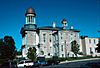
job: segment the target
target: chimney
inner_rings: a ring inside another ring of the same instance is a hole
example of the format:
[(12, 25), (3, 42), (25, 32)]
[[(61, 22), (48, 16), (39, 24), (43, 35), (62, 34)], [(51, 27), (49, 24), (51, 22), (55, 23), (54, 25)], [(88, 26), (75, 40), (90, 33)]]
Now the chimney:
[(52, 25), (53, 28), (57, 27), (56, 26), (55, 22), (53, 22)]
[(71, 29), (74, 29), (73, 25), (72, 27), (71, 25)]

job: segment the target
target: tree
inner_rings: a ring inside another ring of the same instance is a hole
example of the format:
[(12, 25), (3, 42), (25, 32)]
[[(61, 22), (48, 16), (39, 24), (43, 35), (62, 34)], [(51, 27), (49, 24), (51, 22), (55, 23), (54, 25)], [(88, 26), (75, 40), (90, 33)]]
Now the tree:
[(34, 47), (31, 48), (31, 46), (28, 50), (27, 57), (33, 61), (37, 60), (36, 59), (36, 48)]
[(99, 54), (100, 52), (100, 39), (99, 42), (97, 45), (98, 47), (96, 49)]
[(79, 55), (83, 55), (83, 52), (78, 52)]
[(71, 50), (76, 56), (76, 58), (79, 51), (79, 46), (76, 41), (77, 40), (75, 40), (71, 42)]
[(21, 48), (18, 52), (17, 50), (17, 55), (22, 55), (22, 53)]
[(41, 55), (44, 55), (44, 51), (41, 51)]
[(16, 54), (16, 49), (14, 39), (10, 36), (6, 36), (2, 39), (0, 39), (0, 58), (2, 59), (9, 60), (13, 60), (15, 58)]

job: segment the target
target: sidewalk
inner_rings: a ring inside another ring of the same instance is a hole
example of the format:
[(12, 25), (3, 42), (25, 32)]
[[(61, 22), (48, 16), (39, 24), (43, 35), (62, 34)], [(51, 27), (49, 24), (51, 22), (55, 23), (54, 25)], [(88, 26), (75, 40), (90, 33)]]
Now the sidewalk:
[(86, 59), (74, 60), (70, 61), (66, 60), (67, 61), (60, 62), (60, 64), (65, 63), (76, 62), (81, 61), (92, 60), (96, 60), (100, 59), (100, 58), (88, 58), (90, 59)]

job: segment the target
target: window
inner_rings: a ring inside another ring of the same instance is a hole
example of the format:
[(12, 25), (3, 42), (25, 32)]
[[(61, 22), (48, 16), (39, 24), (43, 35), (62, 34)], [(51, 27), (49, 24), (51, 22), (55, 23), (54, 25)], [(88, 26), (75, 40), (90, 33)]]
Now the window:
[(50, 56), (50, 53), (48, 53), (48, 56)]
[(90, 46), (90, 54), (93, 54), (92, 48)]
[(54, 40), (56, 40), (56, 34), (54, 37)]
[(62, 36), (62, 33), (61, 34)]
[(19, 61), (19, 64), (23, 64), (24, 62), (25, 61), (21, 61), (20, 63)]
[(76, 33), (75, 36), (73, 37), (76, 37)]
[(49, 34), (49, 38), (50, 36), (49, 40), (51, 43), (51, 36), (53, 35)]
[(61, 38), (62, 40), (62, 35)]
[(94, 45), (96, 42), (94, 38), (94, 40)]
[(71, 35), (73, 35), (72, 32)]
[(25, 61), (25, 63), (29, 63), (33, 61)]
[(62, 32), (61, 34), (61, 40), (62, 38)]
[(90, 46), (90, 51), (91, 53), (92, 49)]
[(63, 51), (63, 45), (61, 45), (61, 51)]
[(46, 34), (43, 34), (43, 40), (45, 43), (46, 39)]
[(56, 35), (56, 40), (58, 40), (58, 35)]
[(95, 52), (97, 52), (97, 51), (95, 47)]
[(91, 39), (89, 39), (89, 43), (91, 43)]
[(51, 38), (50, 41), (51, 43)]

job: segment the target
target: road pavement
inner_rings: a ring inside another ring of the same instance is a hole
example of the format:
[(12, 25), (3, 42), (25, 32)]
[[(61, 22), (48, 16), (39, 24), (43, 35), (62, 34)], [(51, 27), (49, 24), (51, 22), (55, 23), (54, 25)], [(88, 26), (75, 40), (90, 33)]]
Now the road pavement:
[(87, 59), (79, 60), (69, 61), (61, 62), (61, 63), (57, 65), (48, 66), (42, 67), (45, 68), (100, 68), (100, 58), (90, 58), (92, 59)]

